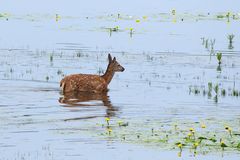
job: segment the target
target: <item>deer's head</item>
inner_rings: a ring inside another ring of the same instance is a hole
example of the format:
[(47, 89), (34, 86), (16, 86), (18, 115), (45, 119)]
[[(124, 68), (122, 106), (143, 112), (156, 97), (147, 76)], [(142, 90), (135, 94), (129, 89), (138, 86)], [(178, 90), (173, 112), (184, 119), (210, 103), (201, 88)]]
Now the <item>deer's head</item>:
[(112, 71), (117, 72), (123, 72), (125, 70), (124, 67), (123, 67), (117, 62), (115, 56), (112, 60), (112, 58), (110, 54), (108, 54), (109, 66), (107, 67), (111, 68)]

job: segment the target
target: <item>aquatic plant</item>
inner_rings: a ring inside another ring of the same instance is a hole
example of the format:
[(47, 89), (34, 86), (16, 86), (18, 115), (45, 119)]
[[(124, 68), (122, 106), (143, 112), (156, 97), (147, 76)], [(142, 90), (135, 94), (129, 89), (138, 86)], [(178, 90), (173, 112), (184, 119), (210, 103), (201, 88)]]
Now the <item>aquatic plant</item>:
[(120, 120), (116, 123), (118, 123), (119, 127), (124, 123), (122, 122), (124, 121)]
[(217, 103), (218, 103), (218, 95), (215, 95), (214, 98), (214, 102)]
[(226, 95), (226, 90), (224, 89), (221, 90), (221, 95), (224, 96)]
[(50, 57), (50, 62), (54, 61), (53, 60), (53, 54), (51, 54)]
[(83, 55), (79, 50), (76, 55), (78, 57), (82, 57)]
[(10, 68), (10, 73), (13, 73), (14, 69), (13, 71), (13, 68)]
[(229, 39), (229, 43), (232, 43), (233, 42), (233, 38), (236, 36), (233, 34), (231, 34), (226, 37)]
[(205, 43), (205, 38), (203, 37), (199, 38), (202, 40), (202, 45), (206, 44)]
[(237, 90), (233, 89), (232, 94), (234, 96), (238, 97), (239, 95), (239, 94)]
[(107, 131), (108, 135), (111, 135), (112, 131), (113, 130), (109, 127), (107, 127)]
[(209, 44), (208, 41), (210, 40), (206, 39), (205, 42), (205, 48), (208, 49)]
[(226, 15), (227, 18), (227, 22), (230, 22), (230, 17), (231, 13), (229, 12), (228, 11)]
[(223, 71), (222, 70), (220, 63), (219, 65), (218, 65), (216, 70), (219, 72)]
[(219, 85), (217, 83), (214, 88), (214, 90), (217, 96), (219, 89)]
[(193, 135), (191, 132), (187, 134), (188, 138), (188, 139), (192, 139), (191, 138)]
[(120, 126), (125, 127), (129, 125), (129, 122), (124, 123), (120, 124)]
[(194, 139), (195, 139), (195, 129), (194, 128), (190, 128), (189, 130), (191, 133)]
[(193, 133), (195, 132), (194, 128), (190, 128), (189, 131)]
[(130, 28), (130, 37), (132, 37), (133, 33), (133, 28)]
[(217, 15), (217, 18), (220, 19), (224, 18), (226, 16), (222, 15)]
[(196, 141), (193, 145), (193, 148), (196, 150), (199, 145), (198, 141), (197, 143)]
[(0, 13), (0, 18), (6, 18), (6, 21), (10, 20), (9, 19), (10, 14), (8, 13)]
[(114, 28), (109, 28), (112, 29), (113, 32), (115, 32), (119, 31), (119, 26), (115, 26)]
[(182, 147), (183, 147), (182, 143), (180, 143), (176, 146), (178, 146), (181, 151), (182, 151)]
[(137, 18), (136, 23), (140, 23), (140, 19), (138, 19)]
[(212, 91), (212, 85), (213, 87), (212, 82), (208, 82), (208, 90), (211, 91)]
[(147, 16), (143, 16), (143, 19), (146, 20), (147, 18)]
[(202, 93), (204, 97), (205, 96), (207, 92), (206, 91), (204, 88)]
[(225, 129), (229, 134), (232, 139), (232, 130), (229, 126), (225, 126)]
[(177, 142), (176, 144), (177, 146), (180, 150), (180, 152), (182, 152), (183, 144), (181, 142)]
[(113, 32), (118, 32), (119, 30), (119, 26), (116, 26), (112, 28), (107, 28), (109, 31), (111, 37), (112, 33)]
[(107, 126), (109, 126), (110, 125), (109, 120), (110, 122), (110, 118), (108, 117), (106, 117), (105, 120), (107, 122)]
[(201, 124), (201, 128), (206, 128), (206, 125), (205, 124)]
[(218, 61), (219, 66), (221, 64), (222, 54), (221, 52), (218, 52), (216, 56), (216, 57)]
[(55, 16), (55, 20), (57, 23), (60, 19), (61, 18), (59, 14), (56, 14)]
[(233, 49), (234, 48), (233, 45), (233, 40), (235, 36), (234, 34), (231, 34), (227, 36), (227, 37), (229, 41), (228, 49)]
[(215, 39), (210, 39), (211, 50), (214, 50), (214, 46), (216, 41)]
[(104, 69), (102, 68), (98, 68), (97, 74), (98, 72), (99, 76), (100, 74), (104, 74)]
[(179, 156), (177, 157), (180, 157), (182, 156), (182, 151), (181, 151), (180, 152), (179, 151), (177, 155)]
[[(102, 135), (107, 137), (111, 136), (111, 138), (118, 139), (127, 143), (132, 143), (154, 145), (158, 146), (158, 147), (179, 149), (178, 153), (182, 154), (183, 149), (186, 148), (191, 150), (192, 148), (195, 156), (198, 153), (206, 154), (205, 150), (212, 151), (217, 151), (220, 147), (222, 151), (226, 149), (226, 147), (230, 149), (237, 149), (239, 144), (239, 140), (240, 140), (238, 136), (234, 136), (230, 127), (225, 129), (230, 134), (228, 135), (223, 133), (216, 130), (208, 129), (202, 129), (197, 132), (196, 133), (197, 127), (195, 131), (196, 124), (200, 128), (206, 128), (206, 125), (204, 123), (196, 122), (193, 123), (190, 128), (184, 130), (184, 125), (190, 125), (190, 123), (183, 122), (179, 130), (175, 128), (177, 127), (170, 128), (161, 124), (156, 124), (155, 122), (149, 123), (149, 122), (141, 124), (142, 123), (135, 123), (130, 127), (126, 126), (127, 128), (120, 127), (119, 124), (123, 124), (123, 120), (116, 120), (116, 122), (113, 121), (111, 125), (106, 127)], [(221, 143), (217, 143), (217, 137), (221, 137), (220, 142)], [(156, 125), (161, 127), (161, 129), (155, 129)], [(145, 132), (149, 129), (152, 132)], [(113, 129), (116, 130), (112, 135)], [(232, 135), (231, 139), (227, 136)], [(222, 140), (225, 139), (226, 143)], [(175, 122), (173, 126), (176, 126)], [(139, 126), (141, 128), (136, 128)], [(215, 127), (212, 128), (216, 129)]]
[(235, 89), (235, 84), (233, 88), (228, 88), (229, 92), (229, 94), (227, 94), (227, 90), (225, 88), (221, 87), (220, 88), (221, 84), (216, 83), (216, 84), (211, 83), (213, 82), (208, 82), (208, 89), (206, 92), (205, 87), (201, 86), (201, 88), (198, 86), (194, 86), (194, 88), (191, 86), (189, 86), (189, 94), (194, 93), (192, 94), (197, 95), (201, 93), (202, 91), (202, 95), (205, 96), (207, 93), (208, 98), (211, 99), (213, 95), (213, 100), (217, 103), (220, 97), (231, 96), (238, 97), (240, 94), (239, 90)]
[(196, 87), (194, 87), (194, 94), (199, 94), (200, 92), (200, 90)]
[(57, 72), (58, 75), (61, 75), (62, 73), (63, 72), (59, 69)]
[(218, 61), (217, 71), (221, 72), (222, 68), (221, 70), (221, 65), (222, 61), (221, 63), (222, 57), (222, 53), (220, 52), (218, 52), (216, 56), (216, 57)]
[(154, 134), (154, 128), (151, 129), (152, 137)]
[(109, 32), (111, 37), (112, 32), (116, 32), (118, 30), (115, 28), (109, 28)]
[(220, 145), (222, 149), (223, 151), (225, 147), (228, 147), (224, 142), (221, 137), (220, 141)]

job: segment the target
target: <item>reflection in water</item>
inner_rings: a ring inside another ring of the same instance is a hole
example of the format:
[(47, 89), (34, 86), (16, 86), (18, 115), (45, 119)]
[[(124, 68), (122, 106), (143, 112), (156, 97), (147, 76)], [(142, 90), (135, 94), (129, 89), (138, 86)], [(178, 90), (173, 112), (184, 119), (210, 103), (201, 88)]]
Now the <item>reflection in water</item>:
[(222, 71), (221, 65), (219, 64), (216, 70), (220, 72)]
[(229, 43), (228, 48), (230, 50), (234, 49), (234, 47), (232, 43)]
[[(117, 108), (112, 105), (108, 95), (106, 94), (108, 93), (95, 94), (97, 93), (76, 92), (70, 92), (65, 94), (59, 98), (59, 102), (63, 104), (66, 104), (65, 107), (75, 107), (98, 106), (106, 106), (106, 117), (110, 117), (115, 116), (115, 112), (117, 111)], [(76, 118), (79, 119), (94, 118), (98, 116), (90, 116), (92, 117)], [(99, 101), (103, 103), (104, 104), (94, 103), (90, 103), (94, 101)], [(89, 104), (86, 104), (87, 103)]]

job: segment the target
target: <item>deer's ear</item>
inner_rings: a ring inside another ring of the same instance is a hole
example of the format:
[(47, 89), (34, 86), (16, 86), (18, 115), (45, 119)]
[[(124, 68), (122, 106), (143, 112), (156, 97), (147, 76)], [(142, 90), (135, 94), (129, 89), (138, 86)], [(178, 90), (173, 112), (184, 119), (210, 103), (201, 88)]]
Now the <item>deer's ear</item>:
[(112, 58), (110, 54), (108, 54), (108, 56), (109, 64), (112, 60)]
[(116, 60), (115, 56), (112, 61), (115, 62)]

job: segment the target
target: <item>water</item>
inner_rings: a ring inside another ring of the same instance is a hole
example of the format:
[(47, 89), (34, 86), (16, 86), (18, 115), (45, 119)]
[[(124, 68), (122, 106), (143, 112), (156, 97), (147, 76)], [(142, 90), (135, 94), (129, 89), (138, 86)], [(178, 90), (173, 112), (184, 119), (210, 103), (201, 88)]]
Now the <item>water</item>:
[[(174, 148), (172, 144), (164, 147), (159, 144), (151, 143), (136, 142), (135, 130), (150, 136), (152, 127), (159, 129), (162, 124), (168, 128), (176, 123), (185, 128), (197, 123), (206, 122), (208, 130), (213, 129), (217, 133), (225, 134), (224, 125), (230, 125), (235, 133), (239, 133), (239, 97), (231, 95), (234, 89), (239, 92), (240, 77), (239, 72), (240, 50), (239, 45), (239, 19), (232, 19), (228, 22), (227, 18), (219, 19), (215, 17), (219, 15), (225, 15), (228, 10), (239, 18), (238, 1), (231, 3), (227, 1), (220, 3), (202, 1), (180, 5), (178, 1), (140, 2), (120, 2), (111, 2), (101, 3), (97, 1), (81, 2), (39, 2), (35, 4), (26, 0), (17, 6), (18, 2), (13, 5), (6, 1), (0, 8), (0, 13), (6, 13), (0, 20), (1, 31), (0, 40), (0, 102), (0, 133), (1, 137), (0, 142), (1, 159), (95, 159), (101, 158), (130, 159), (155, 159), (163, 156), (169, 159), (178, 159), (178, 148)], [(109, 91), (106, 95), (72, 95), (64, 96), (60, 94), (59, 81), (66, 75), (78, 73), (102, 74), (107, 65), (107, 53), (111, 53), (126, 70), (122, 73), (117, 73), (110, 84)], [(235, 149), (230, 149), (224, 152), (219, 150), (205, 154), (201, 152), (195, 157), (193, 151), (183, 150), (181, 159), (238, 159), (239, 151)], [(123, 134), (129, 135), (124, 142), (121, 138), (123, 130), (113, 126), (113, 136), (105, 135), (105, 117), (110, 117), (112, 125), (119, 120), (130, 123)], [(214, 85), (219, 84), (219, 92), (216, 103), (214, 90), (211, 97), (202, 93), (208, 89), (210, 81)], [(222, 63), (219, 70), (216, 55), (217, 51), (223, 54)], [(229, 47), (229, 41), (226, 37), (230, 34), (234, 34), (233, 48)], [(119, 31), (110, 33), (109, 28), (119, 26)], [(226, 95), (221, 95), (221, 89), (226, 89)], [(176, 9), (176, 16), (172, 15), (171, 10)], [(212, 50), (210, 42), (216, 39)], [(194, 89), (198, 89), (200, 93), (196, 95)], [(131, 26), (134, 34), (130, 35)], [(120, 20), (116, 17), (120, 12)], [(140, 23), (136, 23), (136, 19), (140, 19)], [(206, 39), (209, 43), (206, 48)], [(60, 18), (55, 18), (57, 13)]]

